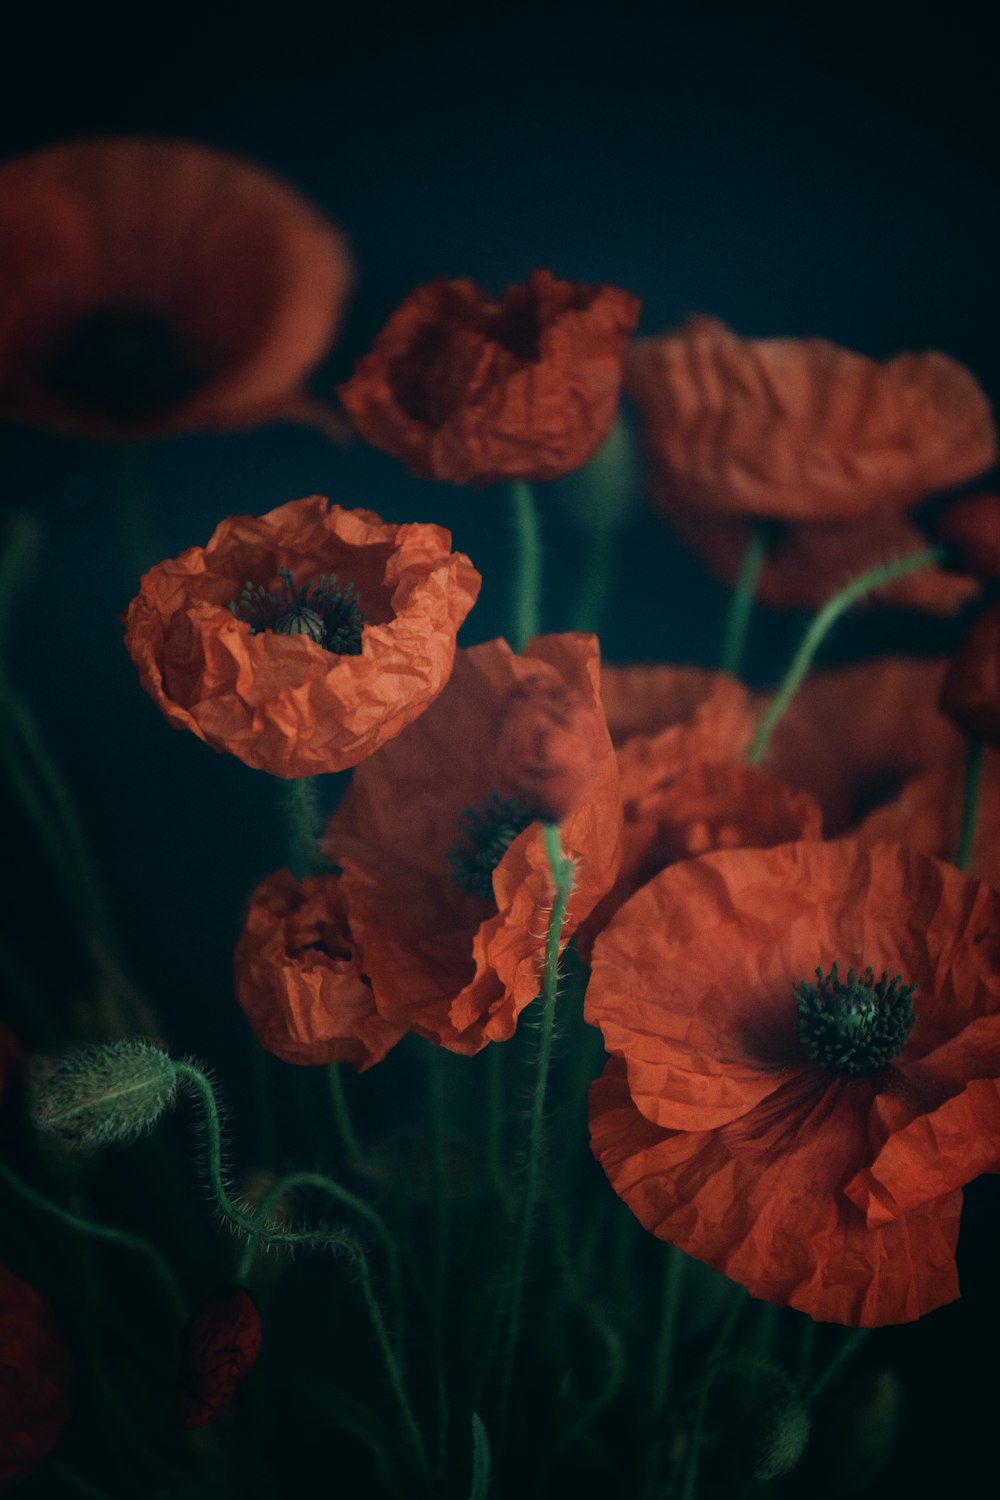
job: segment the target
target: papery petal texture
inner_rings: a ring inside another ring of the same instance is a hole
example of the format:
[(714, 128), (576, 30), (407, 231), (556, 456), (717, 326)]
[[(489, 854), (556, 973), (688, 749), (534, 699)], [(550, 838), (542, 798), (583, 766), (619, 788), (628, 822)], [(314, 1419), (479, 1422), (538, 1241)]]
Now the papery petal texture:
[(638, 318), (639, 300), (618, 288), (567, 283), (538, 270), (498, 300), (467, 280), (440, 280), (413, 290), (400, 306), (338, 394), (362, 436), (400, 459), (413, 474), (456, 483), (481, 485), (514, 479), (543, 480), (558, 477), (585, 464), (608, 434), (617, 411), (625, 346)]
[(48, 1460), (71, 1416), (74, 1379), (73, 1356), (56, 1322), (55, 1315), (41, 1294), (0, 1262), (0, 1488), (5, 1489), (39, 1470)]
[[(172, 725), (190, 730), (218, 751), (230, 752), (251, 766), (285, 778), (310, 776), (352, 767), (409, 724), (441, 690), (450, 675), (458, 629), (478, 595), (480, 577), (464, 555), (450, 552), (450, 534), (433, 525), (393, 525), (366, 510), (344, 510), (319, 496), (289, 503), (260, 517), (236, 516), (222, 522), (205, 548), (193, 548), (147, 572), (126, 616), (126, 644), (142, 683)], [(336, 654), (306, 635), (254, 629), (231, 610), (248, 582), (273, 590), (283, 567), (300, 583), (332, 574), (355, 589), (365, 622), (358, 655)]]
[[(912, 849), (847, 841), (714, 853), (670, 867), (627, 901), (595, 944), (585, 1014), (602, 1029), (613, 1062), (591, 1096), (593, 1146), (613, 1185), (647, 1227), (747, 1286), (755, 1294), (821, 1318), (866, 1326), (909, 1320), (958, 1295), (953, 1256), (963, 1183), (1000, 1165), (1000, 895), (975, 879)], [(799, 1033), (794, 987), (834, 965), (862, 973), (867, 966), (915, 985), (915, 1022), (894, 1059), (850, 1075), (812, 1061)]]
[(925, 496), (979, 475), (996, 460), (997, 437), (989, 402), (972, 375), (957, 362), (940, 353), (903, 354), (881, 363), (819, 339), (742, 339), (712, 318), (696, 317), (675, 334), (639, 340), (629, 351), (625, 387), (642, 414), (645, 437), (656, 467), (676, 502), (706, 513), (814, 522), (860, 519), (880, 509), (905, 510)]
[[(459, 651), (452, 678), (439, 700), (409, 730), (360, 767), (326, 830), (324, 845), (328, 857), (342, 869), (355, 934), (381, 1015), (453, 1051), (471, 1054), (513, 1034), (519, 1013), (539, 994), (552, 884), (542, 827), (532, 822), (513, 837), (491, 872), (489, 897), (460, 887), (451, 860), (463, 813), (482, 804), (498, 783), (498, 730), (510, 691), (525, 680), (544, 680), (578, 694), (598, 711), (600, 706), (597, 642), (591, 635), (538, 637), (518, 656), (501, 640)], [(583, 801), (559, 828), (562, 846), (577, 867), (563, 935), (565, 941), (613, 882), (620, 855), (621, 815), (614, 750), (605, 729), (603, 751)]]
[(300, 1064), (348, 1063), (361, 1072), (380, 1061), (402, 1036), (406, 1027), (390, 1025), (376, 1010), (370, 982), (364, 975), (361, 955), (351, 930), (349, 909), (341, 880), (337, 875), (312, 876), (299, 881), (284, 869), (265, 878), (254, 890), (234, 955), (236, 997), (262, 1046), (286, 1062)]

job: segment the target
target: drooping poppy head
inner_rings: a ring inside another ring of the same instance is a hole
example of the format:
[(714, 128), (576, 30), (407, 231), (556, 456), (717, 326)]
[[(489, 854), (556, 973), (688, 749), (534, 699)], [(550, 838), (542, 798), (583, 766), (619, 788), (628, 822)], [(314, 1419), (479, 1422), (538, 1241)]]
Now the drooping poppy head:
[(614, 1188), (648, 1229), (777, 1305), (791, 1305), (818, 1319), (863, 1326), (909, 1321), (959, 1295), (954, 1260), (963, 1183), (1000, 1165), (1000, 895), (949, 866), (905, 848), (842, 841), (721, 852), (673, 865), (626, 902), (595, 945), (585, 1015), (602, 1029), (612, 1060), (591, 1093), (592, 1145)]
[[(812, 610), (821, 608), (829, 599), (864, 572), (929, 548), (923, 533), (904, 516), (883, 509), (860, 520), (811, 523), (799, 522), (770, 522), (767, 527), (766, 548), (754, 590), (756, 601), (776, 609)], [(752, 523), (741, 517), (715, 517), (666, 500), (664, 487), (654, 483), (654, 497), (670, 525), (720, 582), (730, 587), (736, 583), (747, 548)], [(931, 564), (868, 593), (864, 603), (912, 609), (931, 614), (953, 615), (980, 592), (978, 579)]]
[[(512, 691), (524, 683), (547, 683), (554, 693), (575, 695), (600, 713), (598, 647), (593, 636), (568, 634), (536, 638), (518, 656), (501, 640), (458, 651), (453, 675), (437, 702), (406, 731), (359, 767), (326, 829), (323, 848), (342, 871), (353, 936), (360, 948), (379, 1012), (392, 1024), (408, 1026), (430, 1041), (467, 1056), (513, 1035), (519, 1014), (539, 993), (553, 885), (542, 825), (501, 776), (508, 766), (498, 759), (499, 728)], [(614, 750), (604, 728), (603, 751), (579, 803), (560, 826), (560, 841), (576, 869), (562, 938), (566, 941), (614, 880), (620, 852), (621, 815)]]
[(8, 162), (0, 172), (0, 419), (100, 437), (135, 438), (188, 429), (245, 426), (279, 417), (294, 402), (305, 378), (325, 353), (337, 329), (353, 271), (343, 235), (283, 182), (246, 161), (199, 145), (143, 138), (108, 139), (59, 145)]
[(1000, 603), (994, 603), (974, 620), (959, 643), (942, 684), (940, 699), (940, 709), (952, 719), (970, 736), (995, 746), (1000, 745)]
[(545, 271), (534, 271), (523, 285), (510, 286), (499, 300), (467, 280), (439, 280), (416, 289), (402, 303), (338, 394), (364, 439), (398, 457), (414, 475), (462, 484), (483, 485), (501, 481), (554, 479), (584, 465), (608, 434), (617, 412), (624, 347), (638, 320), (639, 299), (614, 287), (564, 283)]
[(51, 1455), (71, 1415), (74, 1372), (72, 1356), (47, 1302), (40, 1293), (0, 1263), (0, 1489), (4, 1490), (40, 1469)]
[(399, 732), (437, 696), (451, 672), (457, 630), (477, 597), (481, 578), (464, 555), (450, 552), (450, 533), (434, 525), (384, 523), (373, 512), (331, 506), (320, 496), (283, 505), (261, 517), (237, 516), (221, 522), (205, 548), (195, 547), (147, 572), (127, 612), (125, 642), (144, 687), (174, 727), (188, 728), (216, 750), (232, 753), (247, 764), (284, 778), (312, 776), (353, 766)]
[(351, 926), (346, 894), (340, 877), (330, 874), (297, 880), (284, 869), (266, 877), (254, 890), (235, 952), (235, 994), (261, 1045), (285, 1062), (298, 1064), (349, 1063), (361, 1072), (380, 1061), (404, 1034), (405, 1026), (393, 1026), (378, 1013)]
[(190, 1429), (204, 1426), (213, 1422), (231, 1405), (238, 1387), (256, 1363), (262, 1348), (262, 1326), (256, 1304), (245, 1286), (234, 1285), (218, 1291), (200, 1307), (185, 1331), (181, 1363), (178, 1411), (184, 1426)]
[(639, 340), (628, 352), (624, 386), (640, 410), (647, 446), (670, 499), (699, 513), (816, 522), (858, 520), (879, 510), (904, 511), (924, 497), (981, 474), (996, 460), (997, 437), (989, 403), (973, 376), (955, 361), (940, 353), (903, 354), (881, 363), (818, 339), (741, 339), (713, 318), (695, 317), (675, 334)]

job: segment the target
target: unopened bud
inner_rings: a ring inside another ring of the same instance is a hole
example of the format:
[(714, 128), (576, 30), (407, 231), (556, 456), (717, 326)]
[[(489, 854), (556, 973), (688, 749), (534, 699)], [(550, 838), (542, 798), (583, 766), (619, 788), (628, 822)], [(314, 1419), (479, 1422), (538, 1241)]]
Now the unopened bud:
[(153, 1127), (165, 1109), (173, 1102), (177, 1088), (176, 1067), (167, 1053), (148, 1042), (125, 1040), (101, 1046), (89, 1047), (63, 1058), (37, 1086), (34, 1095), (34, 1119), (40, 1128), (64, 1142), (82, 1150), (130, 1141)]
[(509, 693), (499, 726), (498, 781), (534, 819), (560, 824), (582, 804), (607, 747), (607, 733), (599, 708), (578, 691), (560, 682), (536, 675), (520, 683)]
[(239, 1385), (256, 1363), (262, 1348), (261, 1320), (255, 1302), (245, 1287), (236, 1285), (222, 1289), (207, 1300), (195, 1315), (185, 1330), (178, 1398), (178, 1411), (184, 1427), (195, 1428), (211, 1424), (230, 1406)]
[(725, 1403), (731, 1411), (738, 1436), (738, 1451), (743, 1470), (759, 1482), (780, 1478), (795, 1468), (804, 1453), (811, 1431), (811, 1420), (794, 1383), (779, 1367), (764, 1359), (741, 1357), (728, 1361), (720, 1368), (718, 1376), (726, 1392)]

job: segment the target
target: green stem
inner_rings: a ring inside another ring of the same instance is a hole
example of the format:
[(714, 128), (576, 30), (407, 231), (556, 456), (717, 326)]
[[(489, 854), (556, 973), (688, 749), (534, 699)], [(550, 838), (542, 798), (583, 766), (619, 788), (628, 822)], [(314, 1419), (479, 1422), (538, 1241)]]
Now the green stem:
[(654, 1354), (651, 1388), (651, 1408), (654, 1421), (663, 1414), (670, 1391), (673, 1368), (673, 1355), (680, 1295), (686, 1264), (683, 1253), (670, 1244), (666, 1249), (667, 1258), (663, 1276), (661, 1314)]
[(573, 861), (564, 857), (557, 827), (548, 823), (545, 827), (546, 848), (555, 890), (546, 939), (543, 982), (541, 992), (542, 1014), (529, 1127), (525, 1177), (511, 1276), (506, 1334), (501, 1367), (497, 1431), (499, 1452), (503, 1452), (514, 1358), (519, 1338), (525, 1276), (535, 1208), (540, 1186), (544, 1107), (552, 1048), (558, 990), (561, 935), (573, 882)]
[(187, 1316), (186, 1304), (175, 1278), (165, 1259), (153, 1245), (138, 1235), (88, 1220), (49, 1200), (14, 1174), (0, 1157), (0, 1178), (33, 1207), (78, 1233), (119, 1246), (143, 1257), (159, 1281), (167, 1299), (180, 1321), (184, 1321)]
[(978, 739), (970, 739), (967, 746), (965, 764), (962, 822), (955, 860), (956, 867), (963, 871), (968, 869), (974, 845), (979, 803), (983, 754), (983, 741)]
[[(403, 1300), (400, 1261), (394, 1240), (380, 1215), (369, 1205), (330, 1178), (317, 1172), (302, 1170), (283, 1175), (270, 1189), (262, 1200), (259, 1209), (259, 1218), (265, 1222), (277, 1204), (289, 1194), (298, 1189), (318, 1191), (344, 1205), (370, 1226), (378, 1238), (385, 1254), (390, 1289), (401, 1343), (402, 1339)], [(236, 1280), (241, 1283), (248, 1281), (259, 1246), (256, 1237), (249, 1237), (237, 1267)]]
[(449, 1418), (446, 1375), (446, 1354), (449, 1314), (448, 1302), (449, 1204), (446, 1152), (446, 1103), (442, 1059), (436, 1047), (429, 1045), (425, 1052), (427, 1064), (429, 1134), (433, 1191), (433, 1235), (432, 1338), (439, 1407), (439, 1471), (443, 1470), (446, 1455)]
[(804, 1404), (811, 1405), (829, 1387), (866, 1339), (870, 1330), (863, 1328), (858, 1328), (850, 1331), (844, 1339), (836, 1353), (804, 1393)]
[(514, 650), (522, 653), (528, 641), (540, 633), (540, 603), (542, 558), (540, 528), (532, 490), (529, 484), (523, 481), (516, 481), (509, 487), (513, 508), (516, 543), (514, 628)]
[(290, 780), (287, 784), (288, 792), (288, 806), (293, 836), (292, 865), (296, 877), (321, 874), (328, 868), (316, 831), (317, 825), (316, 795), (317, 785), (316, 778), (304, 777)]
[(745, 1305), (745, 1296), (738, 1295), (723, 1318), (708, 1356), (698, 1394), (696, 1407), (692, 1423), (680, 1500), (693, 1500), (696, 1489), (709, 1395), (721, 1361), (728, 1347), (737, 1323)]
[(945, 555), (942, 548), (928, 548), (866, 571), (825, 604), (812, 621), (784, 679), (759, 725), (747, 756), (747, 762), (752, 766), (759, 765), (766, 751), (772, 732), (809, 670), (816, 652), (833, 624), (855, 603), (870, 592), (941, 561)]
[(486, 1125), (486, 1158), (489, 1177), (501, 1201), (506, 1205), (508, 1196), (503, 1161), (505, 1122), (505, 1087), (506, 1055), (499, 1043), (488, 1046), (486, 1061), (485, 1121)]
[(758, 522), (751, 525), (740, 569), (730, 603), (724, 632), (719, 669), (728, 674), (738, 676), (743, 664), (748, 628), (760, 573), (768, 549), (769, 529), (766, 524)]
[(583, 576), (571, 619), (571, 630), (576, 631), (597, 633), (603, 621), (611, 591), (617, 557), (620, 533), (617, 528), (589, 533), (583, 563)]
[(209, 1180), (218, 1205), (224, 1216), (245, 1233), (266, 1244), (339, 1246), (350, 1256), (358, 1273), (363, 1298), (402, 1418), (424, 1477), (429, 1480), (429, 1470), (422, 1439), (407, 1396), (401, 1366), (388, 1335), (379, 1305), (373, 1290), (366, 1256), (362, 1245), (352, 1234), (334, 1229), (302, 1230), (281, 1229), (269, 1226), (261, 1214), (247, 1215), (231, 1198), (223, 1181), (221, 1159), (221, 1130), (218, 1107), (211, 1083), (199, 1069), (185, 1062), (175, 1064), (178, 1077), (189, 1082), (197, 1094), (204, 1116)]
[(354, 1130), (344, 1089), (340, 1063), (327, 1064), (327, 1072), (331, 1107), (341, 1142), (348, 1160), (353, 1163), (361, 1161), (364, 1153)]

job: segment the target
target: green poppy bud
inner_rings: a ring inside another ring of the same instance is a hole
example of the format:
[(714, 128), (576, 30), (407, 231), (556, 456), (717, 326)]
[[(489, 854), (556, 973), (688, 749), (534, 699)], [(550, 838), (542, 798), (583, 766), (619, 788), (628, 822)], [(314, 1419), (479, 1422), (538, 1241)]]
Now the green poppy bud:
[(153, 1127), (165, 1109), (173, 1102), (177, 1089), (176, 1067), (169, 1055), (151, 1043), (127, 1040), (85, 1048), (63, 1058), (35, 1089), (33, 1114), (39, 1128), (67, 1144), (83, 1150), (131, 1141)]

